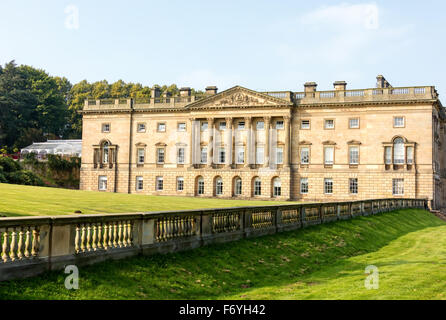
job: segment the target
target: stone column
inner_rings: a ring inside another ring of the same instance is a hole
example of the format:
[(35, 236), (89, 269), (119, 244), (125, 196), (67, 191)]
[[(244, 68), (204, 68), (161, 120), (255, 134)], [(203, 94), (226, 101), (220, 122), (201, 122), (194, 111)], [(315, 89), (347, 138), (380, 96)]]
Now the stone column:
[(251, 164), (255, 162), (253, 161), (252, 148), (252, 138), (251, 121), (251, 117), (245, 117), (245, 126), (247, 130), (246, 143), (246, 148), (245, 153), (246, 151), (247, 156), (245, 156), (246, 162), (244, 167), (250, 167)]
[(226, 148), (227, 153), (226, 162), (226, 168), (230, 168), (233, 163), (233, 136), (232, 132), (233, 118), (226, 118), (226, 128), (225, 141), (227, 145), (227, 150)]
[(270, 116), (266, 116), (265, 118), (264, 116), (264, 122), (265, 140), (264, 159), (264, 167), (269, 167), (270, 159), (270, 128), (271, 118)]
[(207, 119), (208, 123), (208, 137), (207, 156), (207, 166), (210, 167), (213, 165), (214, 161), (213, 157), (214, 155), (215, 150), (214, 149), (214, 136), (215, 132), (214, 127), (214, 120), (213, 118), (209, 118)]
[(290, 163), (290, 155), (291, 151), (290, 140), (291, 133), (290, 130), (290, 116), (285, 116), (284, 119), (285, 139), (284, 157), (283, 166), (285, 167), (289, 167)]

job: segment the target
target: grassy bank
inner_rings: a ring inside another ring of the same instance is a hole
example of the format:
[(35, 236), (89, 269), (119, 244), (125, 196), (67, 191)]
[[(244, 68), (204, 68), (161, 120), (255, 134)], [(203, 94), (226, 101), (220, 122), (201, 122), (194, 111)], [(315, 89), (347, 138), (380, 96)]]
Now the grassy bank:
[[(367, 217), (363, 217), (260, 238), (247, 239), (231, 243), (200, 248), (196, 250), (166, 255), (157, 255), (104, 263), (80, 268), (79, 291), (65, 290), (63, 271), (51, 273), (32, 279), (0, 283), (0, 298), (7, 299), (329, 299), (445, 299), (446, 224), (426, 211), (409, 209)], [(379, 267), (380, 279), (378, 291), (364, 289), (364, 270), (369, 264)]]
[(74, 214), (75, 210), (80, 210), (83, 214), (116, 213), (146, 211), (156, 211), (209, 208), (266, 205), (284, 204), (289, 202), (265, 201), (209, 199), (185, 197), (147, 196), (148, 195), (125, 194), (83, 191), (63, 189), (6, 184), (0, 183), (0, 215), (13, 216), (42, 215), (55, 215)]

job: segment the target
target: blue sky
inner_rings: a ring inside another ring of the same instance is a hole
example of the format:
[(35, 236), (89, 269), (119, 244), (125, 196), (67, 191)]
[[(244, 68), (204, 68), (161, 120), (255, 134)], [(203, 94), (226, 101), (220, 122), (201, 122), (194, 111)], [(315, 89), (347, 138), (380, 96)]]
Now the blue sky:
[[(331, 90), (335, 80), (346, 80), (349, 88), (374, 87), (376, 75), (383, 74), (393, 86), (435, 85), (441, 94), (446, 92), (445, 64), (444, 60), (446, 23), (444, 16), (446, 5), (444, 1), (273, 1), (131, 1), (60, 1), (17, 1), (1, 0), (0, 5), (0, 64), (15, 59), (18, 64), (27, 64), (44, 69), (53, 75), (65, 76), (73, 83), (83, 80), (94, 81), (105, 79), (111, 82), (121, 79), (146, 85), (175, 83), (179, 86), (189, 86), (201, 89), (208, 85), (217, 85), (221, 91), (238, 84), (256, 90), (285, 90), (302, 91), (304, 81), (316, 81), (320, 90)], [(73, 7), (78, 11), (78, 21)]]

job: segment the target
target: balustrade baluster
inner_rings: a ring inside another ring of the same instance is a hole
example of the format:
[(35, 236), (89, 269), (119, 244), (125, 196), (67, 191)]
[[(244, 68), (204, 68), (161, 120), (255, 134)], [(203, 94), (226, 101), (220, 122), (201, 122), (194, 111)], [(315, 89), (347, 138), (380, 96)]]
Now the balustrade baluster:
[(127, 247), (127, 221), (122, 221), (123, 235), (123, 239), (122, 241), (123, 247)]
[(101, 222), (97, 224), (98, 232), (97, 249), (103, 249), (103, 232), (102, 234), (103, 228), (103, 223)]
[(7, 227), (3, 233), (3, 238), (2, 255), (2, 259), (5, 263), (6, 262), (10, 259), (9, 256), (9, 233)]
[(113, 222), (113, 248), (117, 248), (118, 244), (117, 240), (118, 235), (118, 231), (117, 228), (118, 230), (117, 222)]
[(80, 237), (80, 230), (79, 225), (76, 225), (75, 234), (75, 252), (78, 253), (80, 252), (80, 243), (79, 245)]
[(85, 252), (86, 247), (85, 246), (86, 234), (85, 225), (83, 224), (81, 224), (81, 243), (80, 248), (82, 252)]
[(118, 243), (117, 241), (118, 247), (122, 247), (122, 221), (118, 221), (117, 223), (118, 229)]
[(38, 227), (34, 227), (33, 229), (33, 233), (32, 250), (32, 256), (36, 258), (39, 252), (40, 236), (40, 231), (39, 233)]
[(113, 224), (114, 223), (110, 222), (108, 224), (109, 233), (108, 238), (109, 239), (108, 242), (108, 246), (109, 248), (113, 248)]
[(26, 227), (26, 232), (25, 247), (24, 254), (26, 258), (29, 258), (30, 256), (30, 238), (30, 226)]
[(87, 223), (87, 232), (86, 243), (86, 247), (87, 251), (91, 251), (91, 224), (89, 223)]
[(92, 242), (92, 247), (93, 251), (96, 251), (97, 249), (97, 224), (95, 223), (93, 223), (93, 227)]

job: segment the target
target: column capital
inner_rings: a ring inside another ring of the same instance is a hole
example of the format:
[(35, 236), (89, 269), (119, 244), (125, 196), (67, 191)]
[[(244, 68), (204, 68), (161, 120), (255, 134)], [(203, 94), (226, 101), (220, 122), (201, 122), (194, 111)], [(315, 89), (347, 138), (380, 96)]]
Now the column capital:
[(264, 116), (263, 118), (265, 123), (270, 123), (271, 121), (271, 116)]
[(231, 128), (233, 123), (233, 118), (231, 117), (227, 117), (225, 118), (227, 125), (228, 126), (226, 127)]
[(284, 118), (283, 119), (288, 122), (291, 120), (291, 116), (290, 115), (286, 115), (282, 117)]
[(251, 127), (252, 117), (244, 117), (246, 127), (249, 128)]
[(215, 120), (215, 118), (207, 118), (208, 124), (213, 124)]

